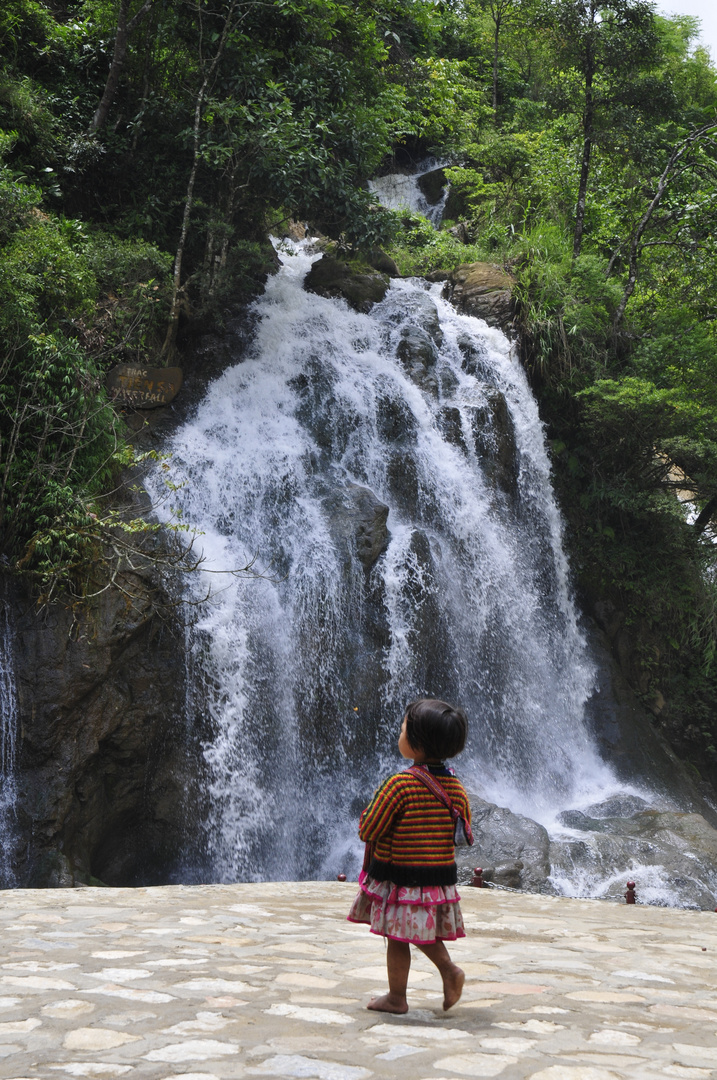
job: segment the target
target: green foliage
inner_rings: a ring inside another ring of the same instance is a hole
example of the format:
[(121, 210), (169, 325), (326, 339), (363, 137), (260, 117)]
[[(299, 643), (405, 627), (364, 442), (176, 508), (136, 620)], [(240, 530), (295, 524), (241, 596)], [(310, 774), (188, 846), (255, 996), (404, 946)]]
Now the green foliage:
[[(495, 123), (465, 136), (447, 173), (452, 185), (447, 210), (451, 220), (436, 234), (425, 224), (405, 217), (393, 253), (403, 272), (451, 271), (457, 263), (484, 260), (509, 266), (515, 277), (521, 354), (533, 380), (552, 439), (557, 487), (569, 522), (568, 536), (581, 594), (590, 602), (610, 600), (619, 614), (635, 653), (626, 674), (648, 704), (660, 689), (667, 700), (662, 723), (675, 746), (701, 770), (717, 780), (717, 579), (715, 525), (706, 524), (717, 498), (717, 226), (717, 143), (705, 138), (675, 176), (640, 242), (637, 282), (621, 326), (614, 325), (626, 284), (629, 245), (673, 147), (696, 125), (714, 115), (716, 69), (696, 42), (695, 20), (657, 17), (647, 4), (625, 0), (590, 6), (567, 0), (525, 1), (519, 18), (501, 30)], [(469, 2), (452, 8), (445, 18), (445, 46), (476, 82), (490, 90), (493, 22), (487, 5)], [(581, 254), (573, 257), (573, 229), (586, 141), (590, 148)]]
[[(627, 288), (632, 240), (673, 147), (717, 109), (717, 73), (688, 16), (660, 17), (645, 0), (469, 0), (438, 5), (426, 0), (285, 0), (274, 3), (154, 4), (133, 29), (106, 124), (88, 135), (112, 60), (117, 16), (116, 0), (85, 0), (69, 10), (41, 0), (15, 0), (0, 9), (0, 331), (6, 349), (0, 362), (3, 553), (47, 593), (86, 575), (87, 566), (148, 528), (101, 507), (116, 469), (132, 465), (101, 387), (105, 369), (119, 360), (154, 358), (161, 344), (175, 285), (186, 318), (215, 324), (255, 291), (270, 265), (265, 224), (283, 214), (309, 220), (351, 254), (388, 244), (403, 274), (448, 274), (457, 264), (482, 260), (507, 266), (515, 277), (520, 346), (548, 427), (579, 587), (589, 600), (611, 599), (637, 644), (633, 686), (648, 700), (658, 686), (669, 700), (665, 723), (674, 742), (701, 768), (701, 754), (717, 778), (716, 547), (707, 521), (717, 485), (717, 142), (704, 137), (675, 174), (638, 244), (636, 283), (622, 320), (615, 319)], [(377, 206), (364, 182), (396, 152), (416, 156), (430, 150), (450, 160), (448, 219), (438, 232), (416, 215), (390, 213)], [(189, 212), (179, 284), (172, 274), (187, 206)]]
[(489, 257), (490, 243), (465, 244), (455, 237), (445, 228), (440, 231), (435, 230), (427, 220), (419, 215), (407, 214), (396, 214), (397, 225), (390, 252), (403, 276), (417, 275), (422, 276), (437, 272), (451, 272), (459, 263), (484, 260)]
[(4, 450), (0, 472), (2, 555), (18, 559), (17, 568), (26, 573), (46, 574), (50, 565), (62, 565), (68, 575), (84, 551), (91, 501), (104, 490), (114, 471), (113, 457), (118, 445), (119, 423), (105, 396), (100, 376), (77, 343), (57, 331), (34, 333), (8, 351), (0, 369), (0, 436)]
[(90, 313), (96, 296), (96, 282), (87, 261), (82, 254), (73, 249), (57, 222), (38, 216), (16, 233), (4, 249), (0, 270), (0, 327), (5, 334), (13, 335), (28, 322), (41, 324), (50, 320), (69, 321)]

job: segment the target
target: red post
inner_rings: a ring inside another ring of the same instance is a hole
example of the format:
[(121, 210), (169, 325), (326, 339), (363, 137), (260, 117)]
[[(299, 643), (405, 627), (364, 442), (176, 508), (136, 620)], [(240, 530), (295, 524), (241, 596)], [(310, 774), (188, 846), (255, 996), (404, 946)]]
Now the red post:
[(635, 881), (627, 881), (627, 890), (625, 894), (625, 900), (626, 904), (636, 904)]
[(345, 874), (340, 872), (337, 876), (337, 880), (341, 882), (345, 882), (347, 879)]
[(482, 877), (483, 872), (482, 868), (475, 868), (473, 872), (473, 877), (470, 883), (470, 885), (474, 887), (481, 888), (485, 887)]

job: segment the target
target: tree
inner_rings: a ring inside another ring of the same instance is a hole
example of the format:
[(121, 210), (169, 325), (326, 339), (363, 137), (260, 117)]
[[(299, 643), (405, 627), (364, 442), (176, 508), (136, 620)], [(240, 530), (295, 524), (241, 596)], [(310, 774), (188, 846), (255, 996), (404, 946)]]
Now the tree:
[[(203, 56), (203, 36), (200, 32), (198, 49), (201, 80), (195, 100), (192, 134), (192, 161), (184, 204), (181, 230), (174, 263), (172, 295), (167, 332), (161, 354), (168, 363), (174, 352), (180, 313), (182, 288), (182, 265), (193, 204), (195, 183), (200, 160), (200, 142), (203, 111), (207, 91), (221, 61), (229, 34), (233, 28), (238, 7), (238, 0), (231, 0), (226, 10), (213, 57), (209, 60)], [(203, 28), (201, 5), (196, 7), (200, 31)], [(242, 16), (248, 14), (245, 8)]]
[[(707, 143), (714, 152), (717, 145), (710, 136), (717, 131), (717, 124), (709, 123), (701, 126), (679, 141), (673, 150), (657, 183), (654, 195), (633, 231), (630, 243), (628, 259), (628, 275), (622, 298), (615, 313), (614, 328), (618, 328), (624, 316), (627, 305), (634, 291), (637, 280), (639, 256), (646, 247), (659, 244), (679, 248), (683, 242), (679, 236), (654, 240), (644, 240), (644, 235), (654, 218), (671, 183), (690, 172), (711, 175), (713, 181), (717, 179), (717, 163), (704, 155), (694, 153)], [(672, 213), (670, 224), (676, 223)], [(689, 237), (685, 240), (691, 244), (693, 239)], [(714, 200), (714, 191), (710, 196)]]
[(540, 20), (551, 41), (557, 72), (556, 89), (559, 105), (578, 116), (581, 143), (579, 176), (573, 236), (573, 257), (577, 258), (581, 251), (585, 226), (587, 195), (593, 150), (596, 140), (610, 135), (615, 128), (628, 128), (636, 114), (648, 112), (663, 95), (654, 81), (642, 77), (660, 57), (660, 39), (656, 29), (653, 5), (647, 0), (549, 0), (542, 12)]
[(105, 124), (118, 87), (122, 71), (126, 60), (129, 37), (155, 4), (157, 0), (146, 0), (132, 18), (128, 22), (131, 0), (120, 0), (112, 60), (103, 93), (89, 128), (90, 134), (95, 134), (101, 130)]
[(495, 124), (498, 120), (498, 70), (500, 50), (500, 40), (501, 30), (509, 23), (515, 20), (519, 13), (519, 0), (488, 0), (488, 6), (494, 28), (493, 41), (492, 86), (492, 105)]

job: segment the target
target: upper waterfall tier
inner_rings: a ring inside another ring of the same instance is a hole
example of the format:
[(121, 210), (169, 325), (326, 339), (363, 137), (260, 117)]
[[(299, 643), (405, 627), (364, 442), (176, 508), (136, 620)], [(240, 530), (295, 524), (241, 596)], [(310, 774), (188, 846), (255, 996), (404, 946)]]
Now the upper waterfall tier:
[[(369, 181), (369, 187), (383, 205), (390, 209), (401, 211), (406, 210), (423, 215), (436, 227), (440, 224), (446, 205), (449, 189), (444, 174), (440, 171), (446, 163), (433, 158), (428, 158), (416, 166), (415, 171), (409, 173), (393, 172)], [(426, 179), (434, 183), (426, 183)]]
[(456, 766), (471, 789), (533, 816), (570, 804), (578, 792), (598, 795), (612, 783), (583, 726), (583, 707), (594, 676), (571, 597), (542, 426), (526, 378), (503, 334), (470, 317), (460, 316), (421, 280), (394, 281), (385, 300), (368, 315), (355, 314), (343, 303), (303, 292), (302, 281), (314, 257), (291, 244), (256, 308), (261, 320), (250, 354), (211, 385), (197, 413), (172, 439), (172, 480), (186, 484), (176, 496), (185, 520), (200, 529), (205, 571), (224, 571), (254, 562), (264, 576), (248, 582), (201, 572), (194, 583), (197, 598), (211, 585), (214, 595), (200, 609), (192, 640), (198, 708), (208, 709), (215, 735), (206, 752), (211, 774), (209, 845), (214, 874), (225, 880), (322, 876), (356, 858), (355, 819), (382, 775), (397, 766), (396, 740), (404, 706), (415, 696), (430, 694), (462, 703), (471, 721), (470, 744)]

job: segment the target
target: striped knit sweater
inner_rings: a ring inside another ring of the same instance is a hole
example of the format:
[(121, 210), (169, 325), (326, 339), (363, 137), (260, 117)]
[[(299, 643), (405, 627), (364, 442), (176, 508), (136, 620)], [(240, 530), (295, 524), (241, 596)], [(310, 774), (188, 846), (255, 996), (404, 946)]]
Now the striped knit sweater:
[[(362, 814), (359, 825), (359, 836), (367, 845), (364, 869), (377, 880), (389, 880), (400, 886), (456, 884), (457, 878), (453, 839), (453, 822), (447, 809), (420, 780), (408, 772), (400, 772), (383, 782)], [(463, 785), (444, 766), (429, 768), (462, 816), (470, 823), (470, 805)]]

